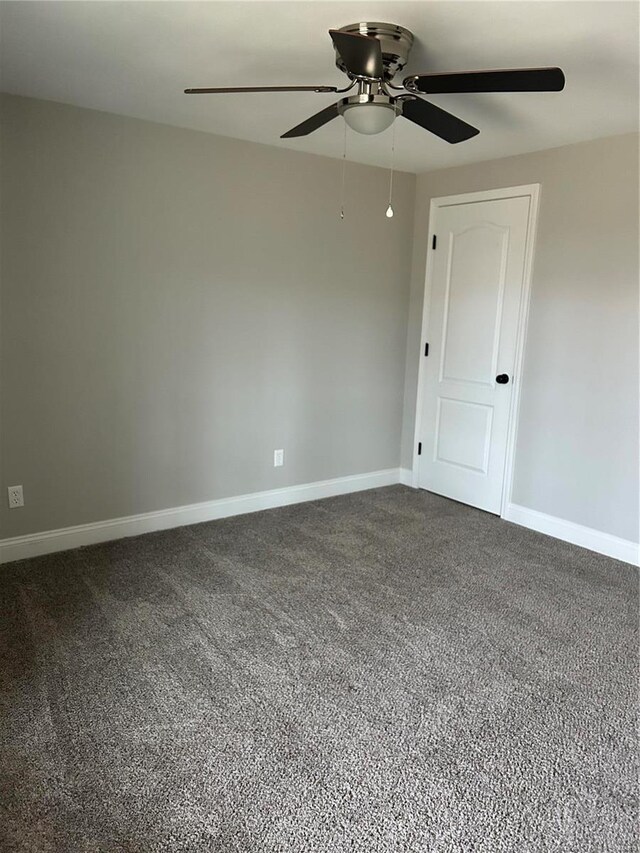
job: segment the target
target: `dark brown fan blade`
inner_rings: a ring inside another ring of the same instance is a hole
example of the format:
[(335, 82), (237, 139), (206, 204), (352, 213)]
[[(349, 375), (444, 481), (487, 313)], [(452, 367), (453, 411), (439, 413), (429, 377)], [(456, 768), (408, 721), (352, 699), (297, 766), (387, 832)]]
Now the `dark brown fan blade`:
[(564, 88), (565, 78), (561, 69), (556, 67), (547, 68), (513, 69), (447, 73), (429, 73), (421, 75), (413, 75), (405, 79), (404, 84), (408, 90), (426, 94), (455, 93), (525, 92), (546, 91), (560, 91)]
[(280, 136), (280, 138), (290, 138), (304, 136), (311, 133), (338, 116), (338, 105), (334, 104), (312, 116), (300, 124)]
[(285, 87), (275, 86), (270, 87), (228, 87), (206, 88), (192, 88), (184, 90), (184, 94), (201, 94), (224, 93), (240, 93), (263, 92), (308, 92), (337, 92), (338, 88), (330, 86), (289, 86)]
[(378, 39), (363, 35), (347, 33), (337, 30), (330, 30), (329, 32), (335, 47), (341, 58), (348, 72), (353, 75), (359, 77), (382, 78), (384, 74), (384, 68), (381, 47)]
[(402, 115), (406, 118), (448, 142), (454, 144), (468, 139), (478, 134), (479, 130), (451, 114), (432, 104), (417, 98), (409, 99), (402, 98)]

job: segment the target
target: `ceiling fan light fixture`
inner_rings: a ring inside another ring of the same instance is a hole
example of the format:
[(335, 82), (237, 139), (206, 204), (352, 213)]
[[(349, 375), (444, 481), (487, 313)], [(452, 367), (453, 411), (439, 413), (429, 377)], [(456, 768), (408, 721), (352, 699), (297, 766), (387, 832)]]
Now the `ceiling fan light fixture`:
[(373, 135), (382, 132), (391, 126), (395, 118), (395, 111), (384, 106), (378, 105), (362, 105), (348, 109), (343, 112), (343, 116), (348, 126), (353, 130), (359, 133), (367, 135)]
[(395, 118), (399, 114), (399, 110), (392, 98), (382, 95), (357, 95), (350, 98), (346, 98), (341, 101), (338, 107), (340, 113), (349, 127), (356, 132), (367, 135), (374, 135), (382, 132), (391, 126)]

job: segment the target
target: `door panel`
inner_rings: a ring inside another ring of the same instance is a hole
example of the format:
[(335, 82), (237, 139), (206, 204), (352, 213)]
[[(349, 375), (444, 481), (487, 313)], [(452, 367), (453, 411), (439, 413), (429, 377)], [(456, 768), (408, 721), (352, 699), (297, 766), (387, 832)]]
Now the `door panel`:
[(434, 457), (437, 461), (486, 474), (490, 447), (492, 410), (490, 406), (439, 397), (437, 401), (438, 409), (436, 420)]
[(421, 430), (424, 453), (419, 457), (418, 486), (499, 514), (503, 485), (512, 384), (496, 384), (496, 375), (506, 372), (512, 379), (523, 286), (528, 220), (531, 198), (527, 196), (437, 207), (433, 229), (438, 238), (431, 269), (431, 299), (427, 337), (432, 355), (426, 359), (423, 381)]
[[(443, 327), (442, 379), (447, 379), (491, 385), (495, 376), (499, 328), (503, 298), (509, 233), (507, 228), (498, 229), (485, 224), (465, 230), (460, 234), (451, 233), (449, 246), (450, 258), (446, 275)], [(469, 287), (470, 278), (474, 280), (474, 288)]]

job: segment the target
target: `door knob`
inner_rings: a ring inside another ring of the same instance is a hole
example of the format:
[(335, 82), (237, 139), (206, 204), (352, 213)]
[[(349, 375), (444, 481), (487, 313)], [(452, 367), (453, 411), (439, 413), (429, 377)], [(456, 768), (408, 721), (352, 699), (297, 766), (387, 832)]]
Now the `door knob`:
[(496, 378), (496, 383), (499, 384), (507, 384), (509, 381), (509, 376), (506, 374), (499, 374)]

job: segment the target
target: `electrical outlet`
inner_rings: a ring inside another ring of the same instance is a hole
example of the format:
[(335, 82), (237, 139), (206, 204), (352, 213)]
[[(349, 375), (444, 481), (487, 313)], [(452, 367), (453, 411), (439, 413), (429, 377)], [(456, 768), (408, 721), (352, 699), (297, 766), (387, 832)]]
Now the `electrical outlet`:
[(274, 467), (280, 467), (284, 465), (284, 449), (278, 449), (274, 451)]
[(24, 506), (23, 487), (22, 485), (8, 487), (8, 501), (10, 509), (16, 508)]

